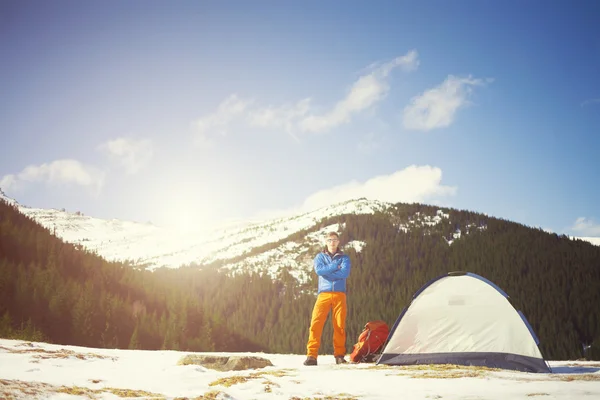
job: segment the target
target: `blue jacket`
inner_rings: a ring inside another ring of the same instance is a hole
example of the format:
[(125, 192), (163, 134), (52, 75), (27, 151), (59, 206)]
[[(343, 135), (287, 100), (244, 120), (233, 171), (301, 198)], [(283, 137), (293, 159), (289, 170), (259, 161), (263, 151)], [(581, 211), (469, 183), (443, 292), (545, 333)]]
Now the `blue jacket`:
[(324, 250), (318, 254), (314, 259), (314, 269), (318, 276), (318, 293), (325, 292), (346, 292), (346, 280), (348, 277), (350, 272), (351, 266), (350, 258), (345, 254), (339, 250), (332, 256), (329, 252)]

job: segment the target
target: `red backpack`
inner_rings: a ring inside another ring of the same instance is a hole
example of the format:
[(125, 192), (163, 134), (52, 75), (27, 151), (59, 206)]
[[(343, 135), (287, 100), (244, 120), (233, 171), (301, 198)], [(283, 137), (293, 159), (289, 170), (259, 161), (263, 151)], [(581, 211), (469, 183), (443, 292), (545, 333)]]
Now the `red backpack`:
[(354, 346), (353, 351), (349, 357), (351, 361), (355, 363), (364, 362), (373, 362), (376, 356), (376, 354), (381, 348), (387, 339), (389, 332), (389, 327), (384, 321), (380, 320), (368, 322), (359, 337), (357, 342)]

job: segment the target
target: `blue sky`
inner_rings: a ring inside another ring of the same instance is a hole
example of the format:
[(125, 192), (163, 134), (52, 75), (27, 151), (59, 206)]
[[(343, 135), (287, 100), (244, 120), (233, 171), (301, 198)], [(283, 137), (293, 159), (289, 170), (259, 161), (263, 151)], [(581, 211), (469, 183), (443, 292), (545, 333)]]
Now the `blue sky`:
[(262, 217), (313, 208), (354, 197), (433, 204), (475, 211), (537, 227), (578, 236), (600, 236), (599, 186), (600, 152), (600, 1), (483, 1), (295, 2), (73, 1), (11, 1), (0, 2), (1, 95), (0, 189), (23, 204), (35, 207), (64, 208), (94, 216), (200, 227), (224, 220)]

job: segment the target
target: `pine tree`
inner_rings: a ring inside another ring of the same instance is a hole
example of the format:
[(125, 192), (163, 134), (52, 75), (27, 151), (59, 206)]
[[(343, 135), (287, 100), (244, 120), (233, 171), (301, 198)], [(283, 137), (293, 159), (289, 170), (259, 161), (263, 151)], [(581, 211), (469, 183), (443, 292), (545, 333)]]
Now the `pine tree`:
[(139, 334), (139, 324), (136, 324), (130, 339), (128, 349), (137, 350), (135, 349), (140, 349)]
[(6, 311), (0, 320), (0, 338), (10, 338), (14, 335), (13, 334), (12, 320), (8, 311)]

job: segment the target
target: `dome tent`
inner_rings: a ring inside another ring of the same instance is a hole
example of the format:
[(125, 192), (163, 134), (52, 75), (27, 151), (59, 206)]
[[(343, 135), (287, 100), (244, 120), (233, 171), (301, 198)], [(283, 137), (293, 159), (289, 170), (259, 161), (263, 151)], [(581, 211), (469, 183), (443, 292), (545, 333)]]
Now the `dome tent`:
[(495, 284), (480, 276), (469, 272), (452, 272), (433, 279), (415, 293), (411, 302), (402, 312), (392, 328), (377, 364), (398, 365), (429, 364), (451, 364), (508, 369), (529, 372), (549, 373), (550, 369), (539, 350), (539, 341), (522, 312), (516, 310), (508, 300), (509, 296)]

